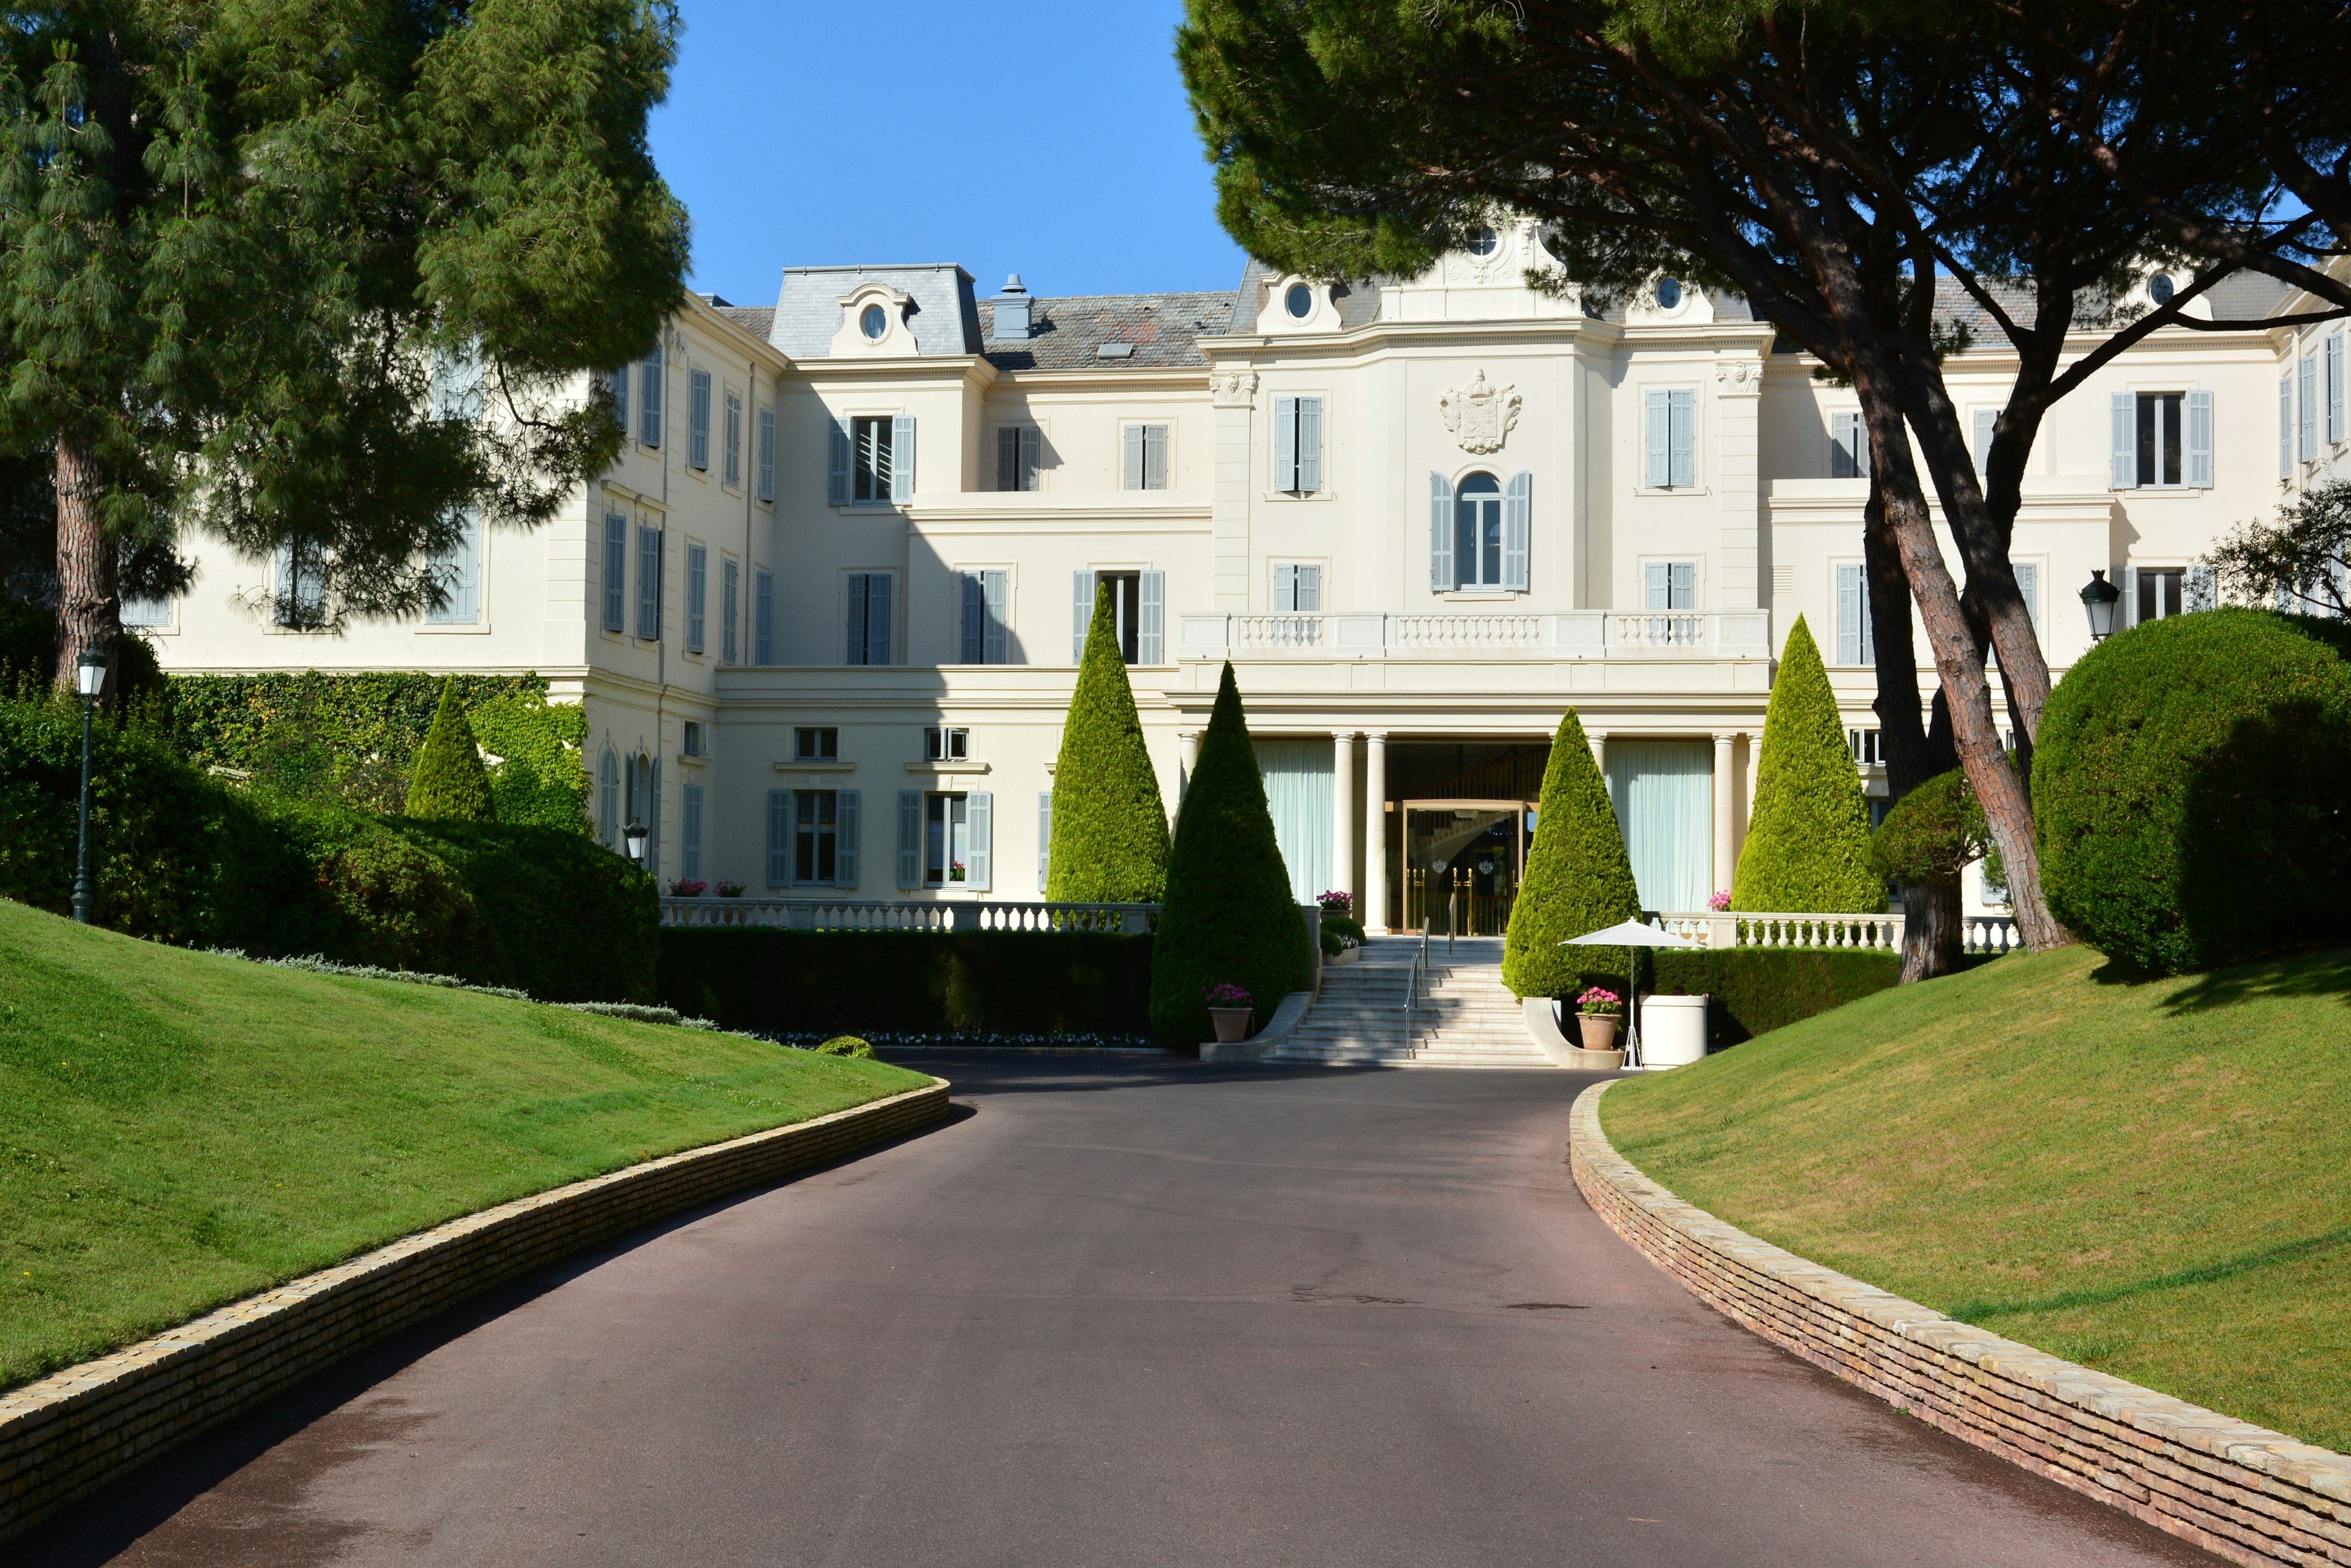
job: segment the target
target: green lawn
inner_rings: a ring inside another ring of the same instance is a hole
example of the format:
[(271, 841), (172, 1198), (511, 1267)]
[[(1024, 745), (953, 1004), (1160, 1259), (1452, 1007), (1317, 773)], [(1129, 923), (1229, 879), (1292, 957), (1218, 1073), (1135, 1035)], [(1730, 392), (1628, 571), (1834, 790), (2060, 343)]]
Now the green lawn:
[(140, 942), (0, 900), (0, 1388), (117, 1347), (220, 1304), (461, 1214), (667, 1153), (819, 1115), (926, 1083), (929, 1078), (876, 1061), (818, 1057), (731, 1035), (629, 1022), (449, 989), (299, 973)]
[(1683, 1198), (1791, 1250), (2003, 1335), (2329, 1448), (2351, 1451), (2351, 953), (2335, 951), (2255, 964), (2189, 979), (2122, 983), (2103, 973), (2100, 955), (2079, 948), (2009, 957), (1961, 976), (1883, 993), (1764, 1036), (1692, 1067), (1624, 1082), (1603, 1101), (1604, 1126), (1622, 1154)]

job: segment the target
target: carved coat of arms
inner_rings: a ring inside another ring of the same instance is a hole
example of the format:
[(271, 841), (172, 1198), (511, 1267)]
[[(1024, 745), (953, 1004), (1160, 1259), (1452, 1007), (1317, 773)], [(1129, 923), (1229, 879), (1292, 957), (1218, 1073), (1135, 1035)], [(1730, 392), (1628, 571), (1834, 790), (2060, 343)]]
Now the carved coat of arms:
[(1468, 387), (1446, 391), (1439, 398), (1440, 413), (1464, 451), (1480, 455), (1499, 451), (1518, 420), (1522, 401), (1512, 386), (1495, 387), (1488, 383), (1481, 369)]

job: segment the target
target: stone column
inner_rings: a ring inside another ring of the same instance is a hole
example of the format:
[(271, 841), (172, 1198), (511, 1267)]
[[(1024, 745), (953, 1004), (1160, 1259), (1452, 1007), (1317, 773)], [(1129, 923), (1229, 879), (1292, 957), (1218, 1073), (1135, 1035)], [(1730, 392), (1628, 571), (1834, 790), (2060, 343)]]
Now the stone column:
[(1730, 887), (1735, 871), (1734, 841), (1736, 788), (1735, 747), (1738, 737), (1734, 732), (1716, 732), (1713, 736), (1713, 824), (1712, 840), (1713, 891)]
[(1354, 731), (1333, 731), (1333, 855), (1335, 874), (1334, 888), (1353, 894), (1360, 892), (1353, 870), (1354, 810), (1353, 770)]
[(1179, 807), (1183, 794), (1187, 792), (1190, 780), (1196, 771), (1199, 741), (1199, 732), (1183, 730), (1179, 735)]
[(1596, 768), (1600, 771), (1604, 784), (1606, 777), (1606, 732), (1603, 730), (1587, 728), (1585, 734)]
[(1385, 755), (1386, 735), (1383, 732), (1365, 732), (1364, 869), (1362, 921), (1370, 934), (1384, 934), (1387, 896), (1384, 857), (1386, 801)]

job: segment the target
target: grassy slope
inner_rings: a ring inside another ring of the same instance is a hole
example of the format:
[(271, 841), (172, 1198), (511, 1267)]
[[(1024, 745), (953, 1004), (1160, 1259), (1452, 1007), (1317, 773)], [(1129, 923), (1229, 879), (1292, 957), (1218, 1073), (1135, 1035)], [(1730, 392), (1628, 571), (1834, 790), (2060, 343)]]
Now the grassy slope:
[(1680, 1197), (1797, 1253), (2034, 1346), (2338, 1450), (2351, 1450), (2351, 953), (2331, 952), (2247, 966), (2193, 979), (2125, 984), (2101, 975), (2101, 956), (2078, 948), (2006, 959), (1960, 976), (1876, 996), (1763, 1037), (1691, 1068), (1623, 1083), (1603, 1102), (1605, 1130), (1625, 1155)]
[(0, 1388), (117, 1346), (228, 1301), (463, 1213), (675, 1150), (822, 1114), (928, 1082), (883, 1063), (813, 1057), (734, 1036), (634, 1023), (426, 986), (306, 975), (140, 942), (0, 901)]

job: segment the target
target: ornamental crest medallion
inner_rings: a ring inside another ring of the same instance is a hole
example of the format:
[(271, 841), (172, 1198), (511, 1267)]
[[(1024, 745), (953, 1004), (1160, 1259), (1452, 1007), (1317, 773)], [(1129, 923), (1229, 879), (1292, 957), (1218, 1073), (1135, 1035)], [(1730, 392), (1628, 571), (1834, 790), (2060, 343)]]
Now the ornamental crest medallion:
[(1518, 421), (1522, 401), (1512, 386), (1495, 387), (1488, 383), (1481, 369), (1468, 387), (1447, 390), (1439, 398), (1439, 409), (1447, 429), (1453, 432), (1460, 446), (1469, 454), (1485, 455), (1499, 451)]

